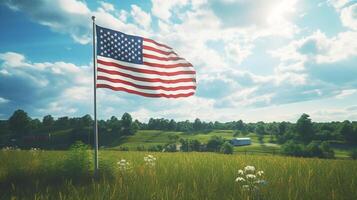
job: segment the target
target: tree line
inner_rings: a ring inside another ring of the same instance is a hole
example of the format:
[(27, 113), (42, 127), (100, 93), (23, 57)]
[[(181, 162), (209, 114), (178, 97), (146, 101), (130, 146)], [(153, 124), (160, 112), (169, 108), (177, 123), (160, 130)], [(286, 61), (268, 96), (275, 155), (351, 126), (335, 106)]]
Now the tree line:
[[(240, 135), (246, 135), (250, 133), (256, 133), (262, 143), (264, 137), (268, 137), (271, 142), (283, 144), (287, 154), (305, 156), (304, 149), (313, 148), (327, 149), (326, 144), (320, 144), (324, 141), (339, 143), (340, 142), (347, 143), (353, 145), (357, 145), (357, 122), (351, 122), (347, 120), (340, 122), (336, 121), (330, 122), (313, 122), (308, 114), (303, 114), (295, 123), (289, 122), (267, 122), (246, 123), (241, 120), (226, 122), (206, 122), (196, 118), (193, 122), (188, 120), (182, 121), (178, 121), (161, 118), (157, 119), (151, 118), (145, 123), (138, 120), (133, 120), (132, 116), (128, 113), (124, 113), (120, 118), (113, 116), (109, 119), (105, 120), (98, 120), (98, 129), (100, 136), (100, 146), (107, 146), (120, 143), (121, 138), (134, 134), (138, 130), (149, 130), (178, 131), (193, 134), (205, 132), (209, 132), (213, 130), (233, 130), (234, 134), (232, 137)], [(23, 146), (39, 145), (44, 148), (66, 148), (78, 140), (88, 144), (93, 144), (93, 118), (88, 114), (81, 117), (60, 117), (56, 119), (50, 115), (46, 115), (41, 120), (37, 118), (33, 119), (23, 110), (16, 110), (9, 119), (0, 121), (0, 146), (12, 145)]]

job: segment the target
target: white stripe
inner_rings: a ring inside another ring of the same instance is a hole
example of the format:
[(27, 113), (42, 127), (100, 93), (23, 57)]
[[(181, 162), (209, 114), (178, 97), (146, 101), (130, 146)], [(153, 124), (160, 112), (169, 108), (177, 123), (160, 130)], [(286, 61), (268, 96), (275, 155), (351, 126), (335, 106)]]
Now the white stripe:
[(167, 55), (163, 54), (153, 51), (145, 49), (143, 49), (143, 54), (147, 54), (156, 56), (168, 58), (170, 57), (174, 57), (174, 58), (178, 57), (177, 55), (172, 53)]
[(172, 76), (160, 75), (154, 74), (150, 74), (134, 72), (127, 70), (122, 69), (115, 67), (103, 65), (98, 63), (98, 67), (101, 68), (108, 70), (110, 70), (120, 72), (127, 74), (128, 74), (139, 77), (148, 78), (158, 78), (168, 80), (174, 80), (184, 78), (195, 78), (195, 74), (183, 74)]
[(182, 64), (187, 64), (190, 63), (183, 59), (181, 60), (173, 60), (165, 61), (154, 59), (144, 57), (143, 60), (145, 62), (155, 63), (160, 64), (171, 65), (184, 63)]
[(97, 76), (102, 76), (107, 77), (113, 79), (117, 79), (129, 82), (131, 82), (138, 85), (149, 86), (158, 86), (171, 87), (188, 86), (194, 86), (197, 84), (194, 82), (189, 82), (171, 83), (151, 82), (150, 82), (134, 80), (133, 79), (118, 75), (106, 74), (108, 73), (101, 72), (97, 72)]
[[(112, 62), (121, 65), (138, 69), (142, 69), (153, 70), (159, 72), (170, 72), (187, 71), (195, 71), (193, 67), (180, 67), (170, 68), (154, 67), (140, 64), (136, 64), (118, 60), (106, 57), (98, 56), (97, 55), (97, 59), (100, 60), (107, 62)], [(154, 59), (146, 59), (143, 61), (147, 60), (147, 62), (158, 63), (152, 60)]]
[(145, 46), (149, 46), (162, 51), (169, 52), (173, 52), (173, 50), (171, 49), (165, 48), (167, 47), (159, 46), (151, 42), (143, 41), (143, 45)]
[(172, 95), (181, 94), (185, 94), (193, 92), (195, 92), (195, 90), (194, 89), (182, 90), (173, 91), (157, 90), (152, 90), (140, 89), (127, 85), (119, 83), (114, 83), (104, 80), (97, 80), (97, 84), (105, 84), (114, 87), (120, 87), (125, 88), (131, 90), (137, 91), (150, 94), (174, 94)]

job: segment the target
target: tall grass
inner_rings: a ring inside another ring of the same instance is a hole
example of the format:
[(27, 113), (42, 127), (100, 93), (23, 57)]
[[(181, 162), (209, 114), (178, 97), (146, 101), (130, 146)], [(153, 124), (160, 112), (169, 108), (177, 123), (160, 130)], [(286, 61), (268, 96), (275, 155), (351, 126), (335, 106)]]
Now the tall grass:
[[(155, 167), (148, 167), (144, 161), (145, 152), (127, 152), (105, 151), (100, 152), (102, 172), (102, 176), (98, 181), (88, 178), (77, 181), (66, 174), (63, 168), (69, 156), (68, 152), (47, 151), (35, 153), (27, 151), (8, 151), (0, 153), (0, 199), (133, 199), (216, 199), (220, 200), (231, 199), (253, 199), (250, 195), (242, 190), (239, 185), (234, 181), (237, 176), (237, 170), (247, 165), (253, 165), (265, 172), (266, 185), (261, 187), (254, 197), (258, 199), (347, 199), (357, 199), (357, 161), (347, 160), (328, 160), (295, 158), (275, 156), (241, 155), (227, 155), (208, 153), (154, 153), (153, 155), (157, 158)], [(121, 158), (130, 162), (131, 170), (120, 171), (116, 164)], [(85, 173), (89, 176), (92, 172), (89, 168)]]

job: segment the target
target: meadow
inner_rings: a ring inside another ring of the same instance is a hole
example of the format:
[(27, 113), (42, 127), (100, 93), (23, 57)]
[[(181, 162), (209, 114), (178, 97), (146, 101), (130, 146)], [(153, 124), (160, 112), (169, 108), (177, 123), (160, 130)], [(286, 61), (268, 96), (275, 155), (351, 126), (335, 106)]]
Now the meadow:
[[(0, 199), (136, 199), (140, 200), (151, 199), (215, 199), (219, 200), (232, 199), (294, 199), (298, 200), (305, 199), (343, 199), (350, 200), (357, 199), (357, 161), (349, 160), (335, 160), (298, 158), (267, 155), (246, 155), (242, 154), (226, 155), (211, 153), (170, 153), (128, 152), (104, 150), (100, 151), (100, 164), (101, 172), (98, 180), (94, 180), (92, 176), (93, 172), (91, 151), (24, 151), (9, 150), (0, 152)], [(238, 175), (238, 171), (248, 165), (255, 166), (257, 170), (263, 170), (266, 183), (252, 192), (243, 189), (241, 184), (235, 181)], [(144, 156), (151, 154), (156, 157), (155, 166), (145, 164)], [(129, 162), (125, 169), (121, 169), (117, 162), (123, 159)]]

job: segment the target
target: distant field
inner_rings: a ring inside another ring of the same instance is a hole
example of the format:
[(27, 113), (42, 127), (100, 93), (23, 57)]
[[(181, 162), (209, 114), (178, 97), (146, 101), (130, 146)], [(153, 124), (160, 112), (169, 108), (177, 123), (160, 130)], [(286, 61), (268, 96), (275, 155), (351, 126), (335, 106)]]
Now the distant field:
[[(127, 147), (131, 150), (136, 150), (138, 146), (143, 146), (147, 148), (154, 145), (164, 145), (168, 143), (174, 142), (169, 140), (169, 135), (176, 135), (180, 138), (187, 139), (197, 139), (202, 143), (206, 143), (213, 136), (220, 136), (226, 139), (233, 139), (233, 130), (218, 130), (212, 131), (208, 133), (201, 133), (189, 134), (181, 132), (176, 132), (153, 130), (139, 130), (135, 135), (126, 137), (121, 140), (120, 145), (110, 148), (113, 149), (119, 149), (119, 146)], [(278, 154), (280, 149), (280, 145), (272, 143), (269, 143), (270, 136), (264, 136), (264, 144), (259, 143), (257, 135), (253, 133), (251, 133), (246, 136), (240, 135), (237, 137), (250, 137), (252, 140), (252, 145), (246, 146), (234, 147), (234, 153), (255, 154)], [(338, 158), (348, 158), (348, 152), (349, 148), (343, 145), (335, 146), (334, 145), (335, 155)]]
[[(213, 153), (152, 153), (157, 158), (156, 165), (151, 168), (145, 165), (143, 158), (148, 153), (144, 152), (128, 152), (100, 150), (101, 168), (111, 169), (113, 177), (101, 178), (98, 182), (80, 177), (76, 180), (70, 181), (68, 172), (64, 173), (66, 167), (63, 163), (69, 155), (69, 151), (48, 151), (40, 152), (18, 151), (0, 151), (0, 199), (119, 199), (130, 199), (135, 200), (158, 199), (172, 200), (181, 199), (206, 199), (210, 200), (249, 199), (284, 200), (290, 199), (295, 200), (307, 199), (322, 200), (357, 199), (357, 161), (347, 160), (335, 160), (309, 159), (264, 155), (225, 155)], [(253, 165), (259, 170), (263, 170), (266, 183), (253, 193), (245, 192), (235, 179), (238, 175), (238, 169), (241, 169), (247, 165)], [(116, 162), (123, 158), (130, 162), (131, 170), (120, 172)], [(87, 169), (85, 174), (90, 175), (93, 171)], [(73, 171), (76, 176), (79, 172)]]

